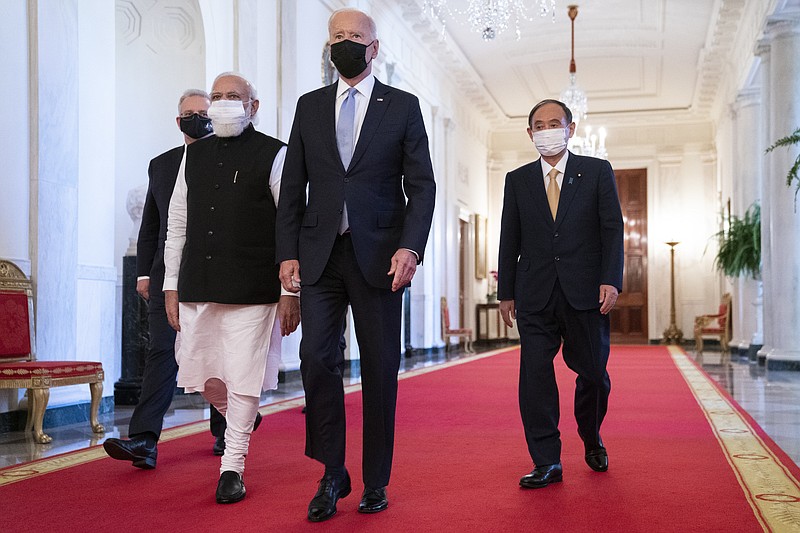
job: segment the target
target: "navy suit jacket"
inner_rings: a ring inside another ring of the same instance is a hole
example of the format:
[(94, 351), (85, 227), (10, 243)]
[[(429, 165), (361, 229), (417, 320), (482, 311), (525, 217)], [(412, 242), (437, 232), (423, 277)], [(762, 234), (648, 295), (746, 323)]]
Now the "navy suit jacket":
[(533, 312), (541, 311), (547, 304), (557, 278), (570, 305), (579, 310), (598, 308), (599, 288), (601, 284), (614, 285), (621, 293), (623, 270), (623, 220), (613, 171), (608, 161), (569, 153), (563, 180), (555, 222), (549, 209), (540, 158), (511, 172), (506, 176), (498, 262), (498, 300), (515, 300), (515, 309)]
[(305, 94), (298, 101), (283, 172), (277, 219), (277, 261), (299, 259), (302, 284), (313, 284), (318, 281), (327, 263), (338, 233), (343, 205), (346, 199), (352, 242), (359, 267), (370, 286), (391, 288), (392, 277), (387, 276), (393, 255), (400, 247), (414, 250), (422, 261), (434, 210), (435, 186), (427, 136), (416, 96), (383, 84), (376, 80), (349, 169), (343, 167), (336, 143), (335, 107), (336, 83)]
[(137, 243), (137, 276), (147, 276), (151, 277), (150, 290), (151, 295), (160, 293), (163, 287), (164, 269), (164, 245), (166, 237), (169, 202), (171, 198), (185, 147), (180, 145), (152, 159), (148, 169), (149, 183)]

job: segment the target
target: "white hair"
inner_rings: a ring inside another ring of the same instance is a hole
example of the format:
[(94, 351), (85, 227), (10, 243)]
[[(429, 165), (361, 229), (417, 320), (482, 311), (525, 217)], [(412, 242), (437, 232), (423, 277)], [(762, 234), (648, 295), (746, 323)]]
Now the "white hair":
[(190, 97), (195, 96), (199, 96), (205, 99), (210, 101), (210, 97), (208, 93), (202, 90), (198, 89), (188, 89), (183, 93), (179, 99), (178, 106), (178, 113), (180, 116), (181, 110), (180, 108), (183, 102), (183, 101)]
[(348, 12), (353, 12), (358, 13), (366, 17), (368, 25), (372, 40), (377, 39), (377, 27), (375, 21), (369, 15), (358, 9), (350, 7), (346, 7), (337, 10), (332, 13), (329, 19), (328, 23), (328, 27), (329, 35), (331, 32), (331, 25), (334, 18), (337, 14)]
[(229, 71), (219, 74), (214, 80), (212, 86), (217, 83), (220, 78), (227, 77), (236, 77), (242, 80), (248, 88), (249, 94), (248, 96), (250, 100), (258, 100), (257, 92), (254, 86), (241, 74), (237, 72), (233, 71)]

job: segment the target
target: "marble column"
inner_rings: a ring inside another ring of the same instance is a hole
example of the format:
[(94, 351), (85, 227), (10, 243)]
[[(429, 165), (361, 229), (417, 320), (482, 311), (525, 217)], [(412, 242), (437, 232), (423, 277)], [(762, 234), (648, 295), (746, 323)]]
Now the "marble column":
[[(765, 305), (773, 309), (769, 316), (772, 321), (772, 349), (767, 353), (766, 360), (768, 369), (800, 368), (800, 284), (797, 279), (800, 268), (800, 215), (796, 210), (794, 191), (786, 187), (785, 178), (800, 150), (800, 145), (776, 150), (767, 156), (768, 171), (765, 176), (765, 199), (770, 205), (769, 231), (771, 235), (770, 250), (772, 259), (764, 277), (773, 283), (773, 290), (765, 296)], [(768, 24), (766, 32), (770, 47), (770, 123), (768, 131), (768, 143), (792, 133), (800, 124), (800, 68), (800, 16), (791, 13), (789, 18), (774, 17)], [(777, 296), (770, 301), (767, 296)]]
[(40, 360), (75, 360), (77, 340), (76, 315), (78, 188), (78, 133), (79, 129), (78, 104), (78, 0), (65, 0), (58, 2), (31, 2), (29, 9), (31, 56), (32, 157), (30, 202), (32, 278), (36, 288), (36, 319), (37, 355)]
[[(760, 197), (762, 178), (762, 163), (764, 151), (764, 136), (760, 118), (762, 111), (760, 90), (756, 87), (740, 92), (733, 106), (734, 118), (734, 145), (733, 214), (740, 217), (756, 202), (760, 202)], [(735, 280), (732, 302), (733, 308), (733, 338), (731, 344), (732, 349), (738, 348), (741, 354), (747, 353), (754, 338), (758, 341), (762, 335), (759, 329), (761, 309), (759, 297), (759, 282), (749, 277), (741, 277)]]
[[(774, 306), (765, 304), (776, 299), (774, 292), (775, 281), (772, 277), (772, 238), (770, 230), (770, 221), (772, 217), (773, 206), (770, 200), (770, 185), (773, 180), (769, 172), (769, 160), (763, 156), (760, 160), (761, 174), (763, 178), (761, 184), (761, 208), (762, 226), (761, 230), (762, 280), (761, 285), (763, 328), (762, 347), (757, 350), (756, 357), (759, 363), (764, 363), (767, 355), (773, 346), (773, 326), (775, 322), (773, 314)], [(771, 129), (771, 83), (771, 73), (770, 48), (767, 39), (763, 39), (757, 44), (755, 54), (761, 59), (761, 78), (762, 118), (761, 130), (767, 137)]]

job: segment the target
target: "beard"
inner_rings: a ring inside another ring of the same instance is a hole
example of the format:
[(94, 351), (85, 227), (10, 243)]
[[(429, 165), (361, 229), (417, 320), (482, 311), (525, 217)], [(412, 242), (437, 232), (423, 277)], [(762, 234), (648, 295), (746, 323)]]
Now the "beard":
[(217, 137), (227, 138), (232, 137), (238, 137), (251, 122), (250, 118), (246, 118), (239, 121), (231, 123), (232, 122), (226, 122), (212, 121), (214, 133)]

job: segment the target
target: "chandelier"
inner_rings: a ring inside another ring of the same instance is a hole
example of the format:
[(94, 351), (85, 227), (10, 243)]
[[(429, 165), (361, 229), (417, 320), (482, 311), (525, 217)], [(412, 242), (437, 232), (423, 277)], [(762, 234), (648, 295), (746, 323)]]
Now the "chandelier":
[(576, 67), (574, 55), (575, 18), (578, 14), (578, 5), (568, 5), (568, 15), (571, 21), (571, 58), (569, 68), (569, 86), (560, 93), (560, 100), (571, 110), (576, 128), (576, 134), (569, 140), (569, 149), (576, 153), (606, 159), (608, 155), (605, 146), (607, 132), (604, 127), (600, 127), (597, 134), (592, 133), (592, 126), (586, 125), (584, 129), (584, 137), (577, 134), (577, 128), (581, 120), (586, 120), (588, 109), (588, 103), (586, 95), (582, 89), (578, 86), (576, 76)]
[[(510, 24), (513, 23), (517, 40), (521, 38), (520, 25), (522, 21), (529, 21), (534, 19), (528, 15), (528, 9), (524, 0), (468, 0), (466, 9), (451, 8), (447, 0), (423, 0), (423, 9), (442, 25), (442, 39), (445, 39), (445, 23), (447, 18), (466, 17), (473, 30), (480, 34), (484, 41), (491, 41), (508, 29)], [(551, 13), (555, 22), (555, 0), (533, 0), (527, 3), (534, 4), (541, 18)]]

